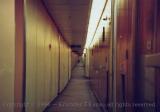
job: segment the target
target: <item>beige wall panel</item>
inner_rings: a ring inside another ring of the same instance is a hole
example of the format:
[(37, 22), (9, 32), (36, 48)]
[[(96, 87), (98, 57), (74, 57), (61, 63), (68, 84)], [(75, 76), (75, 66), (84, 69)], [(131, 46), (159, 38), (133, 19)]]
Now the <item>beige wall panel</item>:
[(63, 60), (64, 68), (63, 72), (64, 82), (64, 88), (66, 84), (66, 83), (68, 79), (67, 75), (68, 77), (67, 73), (68, 75), (67, 70), (67, 58), (68, 60), (66, 52), (66, 47), (64, 43), (62, 44), (64, 45), (63, 48), (64, 46), (63, 51), (64, 55), (62, 56)]
[(48, 46), (50, 46), (52, 41), (51, 42), (51, 38), (50, 34), (51, 36), (50, 29), (51, 29), (49, 25), (48, 27), (45, 27), (46, 29), (45, 33), (46, 31), (45, 39), (45, 54), (44, 52), (45, 56), (45, 66), (44, 64), (45, 71), (44, 75), (45, 83), (45, 102), (50, 102), (50, 95), (51, 89), (50, 91), (51, 76), (51, 48)]
[(60, 92), (63, 90), (66, 85), (68, 81), (68, 50), (67, 52), (68, 48), (66, 44), (65, 44), (63, 40), (61, 40), (60, 45)]
[(65, 49), (65, 59), (64, 57), (65, 61), (64, 59), (65, 63), (65, 73), (64, 71), (65, 75), (65, 86), (68, 82), (69, 78), (68, 74), (69, 76), (68, 65), (68, 58), (69, 60), (68, 55), (68, 47), (65, 43), (64, 45)]
[(63, 41), (61, 41), (60, 46), (60, 92), (64, 89), (65, 85), (65, 60), (64, 62), (65, 58), (64, 60), (65, 54), (64, 50), (65, 52), (64, 45)]
[[(44, 47), (44, 40), (45, 42), (44, 35), (45, 37), (44, 30), (43, 21), (38, 20), (39, 24), (40, 23), (42, 24), (37, 25), (37, 59), (36, 57), (37, 61), (37, 66), (36, 70), (37, 68), (36, 83), (36, 100), (37, 104), (40, 103), (44, 103), (44, 101), (45, 95), (44, 97), (45, 91), (44, 92), (45, 87), (45, 81), (44, 77), (45, 71), (44, 63), (45, 65), (44, 55), (45, 57), (44, 50), (45, 50)], [(40, 111), (42, 108), (42, 107), (37, 105), (37, 109), (39, 109), (36, 111)]]
[[(60, 81), (61, 85), (61, 89), (62, 91), (68, 81), (68, 70), (69, 66), (68, 53), (68, 48), (66, 44), (61, 39), (60, 44), (61, 48), (60, 52), (61, 56), (59, 57), (59, 41), (58, 37), (59, 35), (56, 29), (56, 28), (44, 9), (43, 5), (39, 2), (38, 1), (26, 0), (26, 5), (25, 3), (26, 9), (26, 25), (27, 55), (27, 70), (26, 74), (27, 78), (26, 98), (26, 102), (32, 103), (36, 103), (37, 105), (26, 108), (27, 112), (42, 112), (46, 105), (50, 103), (51, 100), (57, 96), (58, 89), (58, 85), (59, 65), (59, 58), (62, 58), (61, 59), (61, 68), (60, 66), (61, 71), (60, 73), (61, 77)], [(51, 48), (48, 47), (51, 45)]]
[[(45, 109), (46, 105), (50, 103), (57, 95), (58, 91), (58, 85), (59, 65), (59, 57), (60, 59), (60, 91), (62, 91), (66, 85), (68, 81), (69, 65), (69, 53), (69, 49), (65, 42), (61, 39), (59, 43), (59, 36), (59, 35), (55, 26), (45, 10), (43, 5), (37, 0), (38, 1), (30, 0), (26, 0), (26, 24), (27, 56), (27, 72), (26, 74), (27, 76), (26, 101), (32, 103), (36, 103), (37, 105), (30, 107), (26, 108), (27, 112), (41, 112)], [(60, 57), (59, 54), (59, 45), (60, 43)]]
[(67, 74), (66, 75), (67, 79), (66, 84), (68, 83), (69, 79), (69, 72), (70, 74), (69, 69), (69, 48), (66, 43), (66, 55), (67, 59), (66, 62), (67, 60), (66, 64), (66, 68)]
[(59, 84), (60, 84), (59, 88), (59, 92), (61, 92), (63, 88), (63, 78), (64, 80), (63, 75), (63, 67), (64, 69), (63, 60), (63, 56), (62, 58), (63, 54), (62, 55), (63, 51), (62, 52), (63, 48), (62, 43), (60, 43), (60, 72), (59, 70), (60, 74), (59, 72), (60, 77), (59, 82), (60, 80)]
[(66, 46), (66, 54), (67, 60), (66, 65), (67, 69), (66, 67), (67, 73), (67, 80), (69, 80), (69, 49), (67, 45)]
[[(39, 86), (42, 87), (44, 87), (40, 85), (42, 77), (43, 69), (41, 69), (42, 64), (41, 63), (43, 62), (42, 57), (43, 59), (43, 54), (41, 53), (42, 49), (40, 49), (43, 43), (40, 35), (43, 35), (40, 33), (41, 34), (36, 34), (42, 31), (40, 31), (41, 25), (36, 23), (43, 21), (39, 19), (37, 21), (36, 18), (38, 18), (37, 11), (36, 13), (35, 7), (31, 6), (33, 5), (33, 2), (31, 2), (27, 1), (26, 19), (26, 26), (29, 31), (30, 32), (26, 31), (26, 40), (28, 40), (26, 44), (27, 46), (27, 66), (26, 75), (27, 79), (26, 80), (27, 84), (26, 92), (29, 94), (26, 94), (26, 102), (27, 102), (33, 106), (30, 106), (26, 109), (27, 111), (28, 112), (32, 112), (37, 111), (35, 104), (33, 107), (34, 102), (36, 105), (37, 103), (42, 97), (41, 97), (42, 92), (36, 90), (39, 90)], [(39, 94), (38, 95), (35, 93), (39, 92)], [(40, 96), (40, 99), (39, 98)], [(37, 100), (38, 98), (38, 101)]]
[(69, 66), (69, 80), (71, 77), (71, 49), (69, 48), (68, 52), (69, 60), (69, 64), (68, 62)]
[[(15, 53), (14, 47), (15, 49), (15, 31), (14, 10), (14, 0), (1, 0), (0, 3), (0, 15), (1, 19), (0, 24), (0, 49), (1, 53), (0, 58), (0, 111), (3, 112), (13, 112), (13, 104), (10, 103), (14, 103), (14, 71), (15, 65), (14, 63), (15, 55), (14, 51)], [(7, 105), (7, 104), (12, 104), (8, 106)], [(6, 11), (7, 9), (7, 13)]]
[[(29, 105), (34, 105), (36, 100), (36, 74), (37, 70), (36, 69), (37, 64), (35, 63), (37, 62), (36, 58), (37, 54), (36, 55), (37, 49), (36, 50), (37, 45), (36, 47), (37, 42), (36, 42), (37, 40), (36, 33), (35, 33), (37, 29), (35, 28), (37, 28), (36, 24), (37, 22), (32, 18), (36, 18), (35, 16), (36, 14), (34, 10), (30, 7), (28, 7), (30, 5), (27, 5), (27, 7), (25, 7), (29, 10), (26, 10), (26, 16), (25, 16), (27, 21), (26, 22), (26, 103), (29, 103)], [(27, 106), (26, 109), (27, 112), (33, 112), (35, 111), (34, 107), (36, 106)]]
[(51, 51), (52, 49), (51, 57), (52, 55), (51, 62), (52, 62), (51, 65), (51, 73), (52, 73), (51, 77), (51, 81), (50, 85), (51, 89), (51, 95), (50, 93), (52, 99), (54, 95), (54, 97), (57, 95), (58, 91), (58, 81), (59, 69), (58, 71), (59, 67), (59, 45), (58, 38), (56, 37), (58, 37), (56, 33), (55, 33), (50, 34), (54, 36), (52, 38), (51, 36), (52, 42), (52, 46)]

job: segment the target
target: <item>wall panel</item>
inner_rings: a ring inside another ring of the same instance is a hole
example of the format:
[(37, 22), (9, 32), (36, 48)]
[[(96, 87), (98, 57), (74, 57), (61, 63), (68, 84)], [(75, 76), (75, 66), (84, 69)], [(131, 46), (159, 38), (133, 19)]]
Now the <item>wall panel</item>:
[[(27, 53), (26, 60), (26, 101), (29, 105), (26, 109), (27, 112), (42, 112), (49, 103), (57, 96), (58, 92), (58, 90), (62, 91), (66, 85), (68, 81), (69, 69), (69, 57), (68, 59), (69, 52), (69, 48), (63, 39), (59, 39), (59, 37), (62, 38), (57, 30), (54, 23), (48, 14), (42, 2), (38, 0), (25, 0), (25, 4), (26, 36), (26, 55)], [(58, 83), (60, 83), (60, 88), (58, 88)], [(60, 66), (59, 63), (59, 59), (60, 61)], [(60, 79), (58, 79), (59, 77), (60, 74)], [(60, 50), (59, 48), (60, 45)]]
[(51, 91), (51, 97), (56, 96), (57, 96), (58, 90), (58, 82), (59, 68), (59, 57), (60, 59), (59, 54), (59, 39), (55, 37), (58, 37), (58, 34), (56, 33), (50, 32), (52, 33), (50, 34), (53, 35), (53, 39), (52, 36), (51, 36), (52, 42), (51, 51), (52, 49), (51, 54), (51, 58), (52, 56), (51, 60), (52, 64), (51, 62), (51, 72), (52, 76), (51, 74), (51, 80), (52, 78), (50, 85), (51, 89), (50, 87)]
[[(13, 112), (14, 94), (14, 86), (15, 64), (15, 26), (15, 6), (14, 0), (1, 0), (0, 3), (0, 18), (1, 16), (0, 25), (0, 53), (1, 51), (0, 60), (0, 111), (3, 112)], [(7, 13), (6, 11), (7, 9)]]
[(69, 66), (68, 62), (68, 58), (69, 60), (68, 55), (68, 48), (65, 42), (61, 39), (60, 50), (60, 91), (58, 92), (61, 92), (65, 87), (65, 86), (67, 83), (69, 79), (68, 64)]
[[(156, 50), (160, 48), (155, 45), (157, 45), (156, 41), (158, 36), (156, 35), (159, 25), (160, 24), (157, 24), (158, 21), (156, 17), (157, 17), (157, 13), (159, 12), (157, 5), (158, 7), (158, 0), (141, 0), (138, 2), (139, 6), (137, 6), (139, 11), (137, 14), (139, 22), (137, 25), (138, 30), (136, 36), (136, 40), (137, 44), (136, 51), (136, 59), (139, 61), (136, 61), (136, 73), (135, 75), (136, 79), (140, 79), (137, 81), (135, 81), (135, 85), (139, 85), (136, 89), (135, 87), (136, 102), (145, 102), (153, 104), (156, 103), (157, 98), (156, 97), (156, 92), (158, 88), (156, 82), (157, 78), (159, 80), (156, 73), (156, 67), (154, 66), (149, 66), (149, 68), (146, 64), (148, 59), (148, 62), (152, 62), (146, 57), (150, 57), (151, 54), (156, 55)], [(145, 107), (137, 108), (135, 108), (139, 111), (144, 111), (144, 112), (148, 110), (152, 111), (156, 111), (154, 105)], [(158, 60), (156, 58), (152, 57), (152, 59)], [(157, 69), (159, 69), (158, 66)]]
[(72, 69), (71, 64), (72, 57), (71, 56), (71, 48), (69, 48), (68, 51), (68, 59), (69, 57), (68, 62), (69, 68), (68, 66), (69, 70), (69, 80), (71, 77), (71, 73)]
[[(35, 88), (36, 84), (36, 77), (37, 69), (36, 71), (37, 63), (37, 37), (35, 32), (36, 32), (37, 25), (33, 18), (37, 17), (35, 15), (36, 15), (35, 10), (33, 10), (29, 7), (25, 7), (29, 9), (27, 10), (26, 11), (26, 21), (27, 19), (26, 24), (26, 99), (27, 103), (30, 103), (30, 105), (34, 105), (36, 102), (35, 103), (36, 97), (36, 86)], [(31, 111), (29, 112), (35, 111), (34, 108), (34, 106), (27, 106), (26, 109), (28, 112)], [(32, 13), (30, 12), (32, 11)], [(32, 15), (30, 14), (34, 14)]]

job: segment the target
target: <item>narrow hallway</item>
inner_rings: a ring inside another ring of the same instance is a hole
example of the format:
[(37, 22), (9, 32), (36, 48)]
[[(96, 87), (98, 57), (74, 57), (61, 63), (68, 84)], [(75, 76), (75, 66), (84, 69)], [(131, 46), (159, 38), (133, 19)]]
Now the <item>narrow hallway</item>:
[(0, 75), (0, 112), (160, 112), (160, 0), (0, 0)]
[(76, 65), (77, 66), (73, 69), (72, 73), (72, 77), (69, 83), (66, 88), (55, 101), (51, 105), (47, 110), (46, 112), (101, 112), (100, 109), (99, 107), (98, 109), (98, 104), (89, 86), (89, 81), (84, 75), (84, 67), (82, 62), (81, 62)]

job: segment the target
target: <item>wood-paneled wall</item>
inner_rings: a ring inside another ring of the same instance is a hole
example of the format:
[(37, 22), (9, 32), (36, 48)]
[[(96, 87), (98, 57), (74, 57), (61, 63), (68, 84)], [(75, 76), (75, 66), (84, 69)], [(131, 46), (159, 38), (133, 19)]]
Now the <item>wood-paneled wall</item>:
[[(152, 62), (145, 57), (154, 56), (159, 56), (159, 23), (159, 0), (140, 0), (136, 1), (132, 0), (115, 0), (115, 8), (111, 11), (115, 13), (112, 19), (112, 34), (110, 37), (109, 46), (104, 49), (102, 41), (89, 50), (92, 52), (87, 52), (86, 54), (89, 59), (87, 57), (86, 65), (88, 66), (89, 61), (89, 68), (86, 69), (89, 74), (91, 81), (91, 86), (95, 94), (101, 103), (105, 104), (107, 110), (112, 112), (114, 110), (117, 112), (126, 112), (139, 111), (143, 112), (150, 111), (154, 111), (158, 112), (159, 107), (159, 95), (160, 91), (159, 87), (159, 65), (151, 66), (150, 67), (145, 64), (148, 62)], [(152, 58), (155, 62), (159, 62), (158, 58)], [(134, 106), (141, 103), (141, 106)], [(117, 104), (111, 105), (113, 103)]]

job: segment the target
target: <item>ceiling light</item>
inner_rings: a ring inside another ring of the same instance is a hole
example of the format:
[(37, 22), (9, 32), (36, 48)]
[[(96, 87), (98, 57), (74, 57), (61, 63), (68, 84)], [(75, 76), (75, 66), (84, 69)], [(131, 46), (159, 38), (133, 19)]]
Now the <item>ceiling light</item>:
[(93, 0), (92, 2), (92, 6), (91, 10), (89, 23), (88, 28), (87, 38), (85, 48), (89, 48), (90, 45), (93, 40), (94, 32), (95, 32), (99, 21), (104, 7), (105, 5), (106, 0), (100, 0), (102, 1), (98, 0)]
[[(107, 28), (109, 27), (110, 19), (107, 18), (111, 18), (111, 0), (108, 0), (106, 5), (106, 0), (100, 0), (102, 1), (97, 0), (93, 0), (92, 5), (90, 17), (88, 28), (87, 38), (86, 41), (85, 48), (91, 48), (96, 44), (97, 44), (100, 38), (102, 37), (103, 27)], [(104, 18), (106, 18), (105, 22), (104, 19)]]

